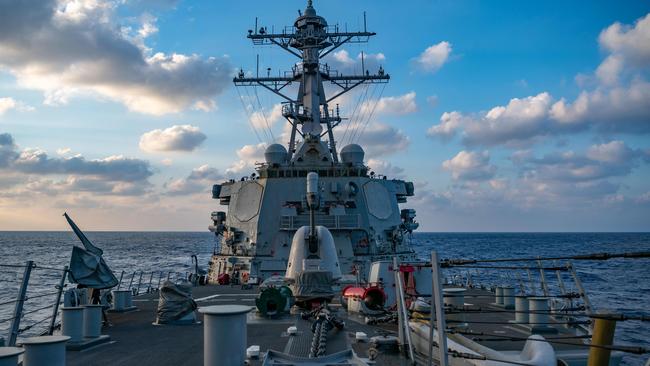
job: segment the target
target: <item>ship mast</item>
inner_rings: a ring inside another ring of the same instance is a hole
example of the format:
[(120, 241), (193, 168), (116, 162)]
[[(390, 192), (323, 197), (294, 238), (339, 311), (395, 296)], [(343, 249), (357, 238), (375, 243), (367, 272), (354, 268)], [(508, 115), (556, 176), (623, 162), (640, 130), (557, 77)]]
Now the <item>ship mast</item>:
[[(266, 77), (259, 77), (259, 66), (255, 77), (247, 77), (242, 70), (232, 81), (238, 86), (261, 86), (283, 98), (282, 113), (292, 127), (288, 150), (288, 159), (292, 162), (296, 160), (296, 138), (298, 133), (303, 139), (303, 143), (322, 143), (321, 138), (327, 135), (329, 144), (328, 148), (332, 163), (338, 163), (338, 155), (332, 130), (342, 122), (337, 105), (336, 110), (329, 110), (329, 103), (361, 84), (386, 83), (391, 77), (380, 67), (374, 74), (367, 70), (362, 61), (362, 73), (358, 75), (344, 75), (320, 63), (321, 59), (346, 43), (365, 43), (377, 33), (366, 31), (366, 21), (364, 12), (364, 30), (357, 32), (340, 31), (338, 26), (329, 26), (324, 18), (317, 15), (311, 0), (309, 0), (303, 14), (299, 10), (299, 16), (292, 27), (287, 27), (280, 33), (269, 33), (266, 27), (258, 28), (256, 19), (255, 29), (247, 32), (254, 45), (276, 45), (295, 56), (301, 60), (291, 70), (272, 77), (269, 72)], [(293, 83), (299, 83), (298, 94), (294, 99), (285, 94), (283, 89)], [(327, 97), (322, 82), (328, 82), (339, 88), (332, 96)]]

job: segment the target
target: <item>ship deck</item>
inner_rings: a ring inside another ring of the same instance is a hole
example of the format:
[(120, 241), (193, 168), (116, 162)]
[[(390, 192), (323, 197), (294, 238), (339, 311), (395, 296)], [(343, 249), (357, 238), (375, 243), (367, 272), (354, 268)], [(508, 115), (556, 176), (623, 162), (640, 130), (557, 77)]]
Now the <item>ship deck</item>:
[[(80, 351), (67, 351), (67, 366), (117, 365), (134, 365), (153, 364), (161, 366), (170, 365), (203, 365), (203, 324), (181, 325), (154, 325), (158, 300), (158, 294), (154, 292), (133, 298), (138, 310), (124, 313), (107, 313), (111, 326), (102, 328), (102, 333), (111, 336), (110, 342)], [(308, 328), (308, 322), (304, 321), (297, 315), (287, 315), (278, 319), (267, 319), (259, 317), (254, 311), (248, 314), (247, 327), (247, 346), (259, 344), (261, 353), (270, 349), (282, 352), (308, 356), (311, 333)], [(378, 327), (365, 325), (347, 317), (346, 312), (342, 310), (336, 315), (345, 319), (346, 325), (342, 331), (331, 330), (328, 339), (327, 355), (345, 349), (349, 343), (360, 358), (367, 358), (369, 343), (355, 343), (354, 332), (363, 331), (370, 337), (385, 333), (394, 333), (389, 326)], [(237, 286), (211, 286), (199, 286), (193, 289), (193, 296), (200, 307), (214, 305), (237, 304), (254, 306), (258, 288), (245, 290)], [(377, 360), (378, 364), (387, 365), (408, 365), (408, 360), (395, 354), (380, 354)], [(296, 336), (286, 336), (287, 327), (297, 325), (300, 333)], [(251, 365), (262, 365), (262, 359), (252, 360)], [(202, 314), (197, 313), (198, 319), (202, 323)]]
[[(111, 337), (111, 342), (81, 351), (68, 351), (67, 361), (70, 366), (114, 365), (140, 365), (144, 364), (169, 365), (203, 365), (203, 335), (202, 314), (197, 313), (199, 323), (190, 325), (154, 325), (159, 294), (154, 292), (134, 298), (134, 303), (139, 310), (123, 313), (107, 313), (111, 326), (103, 328), (103, 333)], [(480, 336), (465, 336), (497, 351), (519, 353), (531, 331), (526, 326), (508, 323), (515, 317), (513, 313), (491, 303), (493, 294), (485, 290), (469, 289), (466, 294), (465, 305), (495, 312), (470, 313), (465, 315), (467, 326), (459, 329), (463, 332), (481, 333)], [(302, 320), (299, 315), (287, 315), (274, 319), (261, 318), (253, 310), (247, 317), (247, 346), (260, 345), (261, 358), (253, 360), (248, 365), (261, 365), (264, 351), (271, 350), (307, 357), (312, 336), (308, 321)], [(345, 327), (342, 331), (333, 330), (328, 334), (327, 355), (351, 347), (360, 358), (368, 358), (369, 342), (355, 342), (354, 334), (359, 331), (367, 334), (368, 338), (385, 334), (396, 335), (396, 324), (365, 325), (363, 317), (349, 314), (334, 303), (333, 309), (338, 309), (336, 316), (346, 321)], [(200, 307), (214, 305), (237, 304), (254, 306), (258, 288), (244, 289), (238, 287), (209, 285), (193, 288), (193, 296)], [(379, 353), (376, 364), (387, 365), (409, 365), (407, 358), (395, 353)], [(585, 347), (577, 345), (583, 340), (564, 338), (565, 344), (552, 344), (556, 351), (584, 351)], [(559, 323), (552, 327), (558, 331), (554, 334), (544, 334), (545, 337), (570, 337), (576, 334), (574, 329), (565, 327)], [(298, 336), (288, 336), (285, 332), (292, 325), (298, 326)], [(507, 340), (502, 337), (513, 337), (521, 340)]]

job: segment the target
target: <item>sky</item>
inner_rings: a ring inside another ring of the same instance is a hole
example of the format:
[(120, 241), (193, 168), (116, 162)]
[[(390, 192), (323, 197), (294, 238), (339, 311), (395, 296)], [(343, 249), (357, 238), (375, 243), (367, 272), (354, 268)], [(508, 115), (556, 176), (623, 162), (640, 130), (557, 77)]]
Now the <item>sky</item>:
[[(347, 74), (362, 73), (362, 63), (374, 73), (381, 65), (391, 77), (389, 85), (365, 87), (338, 99), (342, 116), (351, 117), (336, 130), (339, 147), (355, 141), (365, 147), (367, 164), (378, 174), (414, 182), (417, 194), (402, 206), (416, 209), (421, 231), (650, 231), (650, 1), (498, 1), (416, 0), (398, 3), (387, 0), (315, 0), (316, 12), (341, 29), (362, 30), (365, 10), (368, 30), (378, 33), (365, 44), (345, 45), (324, 59), (331, 68)], [(263, 90), (233, 87), (232, 78), (240, 69), (254, 76), (259, 55), (260, 74), (288, 71), (295, 59), (282, 49), (252, 45), (245, 35), (256, 23), (276, 32), (293, 23), (306, 1), (266, 1), (112, 0), (45, 0), (34, 3), (15, 0), (1, 0), (0, 5), (0, 230), (67, 230), (62, 213), (67, 211), (84, 230), (206, 231), (211, 211), (224, 209), (210, 196), (211, 185), (227, 179), (250, 175), (268, 143), (287, 143), (287, 123), (281, 117), (279, 98)]]

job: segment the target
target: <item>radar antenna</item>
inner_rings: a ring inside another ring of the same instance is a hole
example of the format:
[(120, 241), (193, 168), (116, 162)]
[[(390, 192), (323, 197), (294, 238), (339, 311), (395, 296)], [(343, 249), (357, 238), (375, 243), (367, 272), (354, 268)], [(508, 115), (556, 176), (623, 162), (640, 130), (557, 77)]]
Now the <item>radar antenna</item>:
[[(296, 150), (296, 133), (306, 141), (318, 141), (327, 134), (329, 142), (329, 151), (333, 162), (339, 162), (333, 133), (333, 129), (341, 123), (342, 119), (337, 108), (330, 110), (328, 106), (330, 102), (360, 85), (369, 84), (387, 83), (390, 77), (381, 67), (373, 74), (362, 65), (362, 74), (345, 75), (333, 70), (326, 64), (321, 64), (320, 60), (343, 45), (349, 43), (367, 43), (370, 37), (377, 34), (366, 30), (366, 19), (364, 11), (364, 30), (357, 32), (340, 31), (338, 25), (330, 26), (323, 17), (317, 15), (312, 0), (308, 0), (306, 9), (296, 20), (293, 26), (285, 27), (280, 34), (272, 30), (270, 34), (265, 26), (258, 28), (256, 19), (255, 29), (248, 31), (247, 37), (256, 45), (273, 45), (278, 46), (301, 60), (289, 71), (273, 76), (260, 77), (258, 71), (255, 77), (249, 77), (241, 70), (233, 80), (236, 86), (262, 86), (285, 100), (282, 104), (282, 114), (292, 126), (288, 150), (290, 162)], [(298, 93), (295, 99), (285, 94), (284, 88), (294, 83), (299, 83)], [(327, 97), (323, 87), (324, 80), (339, 88), (332, 96)], [(323, 132), (322, 123), (327, 127)]]

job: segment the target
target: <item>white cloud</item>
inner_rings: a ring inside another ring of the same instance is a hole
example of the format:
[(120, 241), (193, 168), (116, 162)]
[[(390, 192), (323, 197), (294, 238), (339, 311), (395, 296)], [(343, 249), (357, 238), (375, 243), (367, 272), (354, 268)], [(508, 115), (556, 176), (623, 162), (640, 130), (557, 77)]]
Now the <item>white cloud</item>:
[(268, 145), (265, 143), (260, 143), (256, 145), (246, 145), (239, 149), (236, 153), (240, 160), (233, 163), (226, 171), (229, 174), (238, 174), (244, 171), (253, 169), (256, 162), (264, 162), (264, 154), (265, 150)]
[(596, 75), (604, 85), (615, 85), (618, 83), (620, 74), (622, 71), (624, 66), (624, 62), (623, 58), (619, 55), (610, 55), (599, 65), (596, 71)]
[(647, 158), (648, 153), (641, 150), (628, 147), (623, 141), (617, 140), (602, 144), (592, 145), (583, 154), (572, 151), (559, 152), (547, 154), (541, 158), (529, 156), (512, 159), (515, 163), (519, 165), (525, 176), (532, 180), (548, 183), (549, 181), (572, 182), (590, 182), (612, 177), (628, 176), (634, 168), (638, 166), (640, 161)]
[(378, 174), (388, 177), (390, 179), (401, 179), (405, 178), (404, 169), (400, 167), (396, 166), (389, 162), (381, 160), (375, 159), (369, 159), (367, 162), (367, 166), (373, 171)]
[(383, 97), (378, 100), (373, 100), (363, 103), (360, 108), (361, 110), (360, 114), (369, 114), (374, 111), (374, 115), (404, 115), (416, 112), (418, 109), (416, 101), (416, 93), (413, 91), (400, 96), (395, 96)]
[(202, 192), (209, 192), (214, 184), (225, 179), (225, 176), (220, 173), (219, 170), (208, 165), (203, 165), (195, 169), (185, 178), (171, 181), (165, 185), (167, 195), (184, 195)]
[(34, 108), (22, 102), (16, 100), (10, 97), (4, 97), (0, 99), (0, 116), (1, 116), (10, 110), (27, 111), (33, 111)]
[(162, 152), (181, 151), (186, 152), (195, 150), (206, 139), (206, 135), (201, 132), (198, 127), (187, 125), (175, 125), (163, 130), (159, 129), (153, 130), (143, 134), (140, 139), (139, 146), (141, 150), (148, 152)]
[(57, 154), (62, 156), (67, 154), (71, 152), (71, 148), (67, 147), (63, 147), (65, 148), (60, 148), (56, 150), (56, 152)]
[(365, 150), (367, 156), (378, 157), (392, 154), (407, 149), (410, 144), (410, 138), (402, 132), (402, 131), (382, 122), (370, 122), (365, 129), (358, 134), (357, 141)]
[(456, 156), (449, 160), (444, 161), (442, 165), (443, 168), (451, 173), (454, 180), (471, 181), (481, 181), (488, 180), (494, 177), (497, 169), (496, 166), (489, 164), (490, 160), (489, 152), (487, 151), (480, 152), (460, 151)]
[(268, 128), (273, 128), (274, 125), (283, 120), (282, 109), (282, 104), (275, 104), (270, 111), (266, 110), (259, 110), (252, 113), (250, 118), (252, 123), (255, 128), (259, 129), (264, 130)]
[(332, 53), (331, 56), (326, 56), (325, 60), (332, 70), (348, 74), (352, 73), (357, 74), (363, 74), (362, 63), (366, 70), (373, 74), (376, 73), (380, 66), (384, 65), (387, 57), (382, 53), (378, 53), (374, 54), (370, 53), (358, 53), (356, 58), (352, 58), (347, 50), (343, 49)]
[(140, 17), (141, 24), (135, 31), (116, 25), (121, 22), (115, 19), (119, 3), (88, 0), (46, 0), (28, 4), (17, 0), (0, 2), (0, 67), (13, 75), (21, 87), (44, 91), (46, 104), (68, 103), (70, 98), (79, 95), (88, 95), (106, 98), (122, 103), (132, 110), (142, 113), (157, 115), (177, 112), (195, 105), (214, 106), (214, 98), (228, 86), (231, 70), (228, 59), (224, 57), (211, 57), (205, 58), (195, 54), (188, 55), (173, 53), (154, 52), (144, 45), (144, 37), (151, 35), (155, 30), (155, 19), (151, 17)]
[(8, 111), (15, 108), (17, 104), (16, 101), (12, 98), (0, 98), (0, 116), (7, 112)]
[(121, 181), (126, 182), (145, 181), (153, 174), (149, 162), (143, 160), (116, 155), (100, 159), (88, 160), (80, 155), (68, 157), (50, 157), (45, 151), (38, 149), (19, 149), (11, 135), (3, 132), (0, 136), (0, 168), (10, 173), (19, 173), (35, 175), (76, 175), (87, 176), (112, 181)]
[(446, 41), (442, 41), (427, 48), (414, 60), (415, 64), (421, 69), (427, 72), (436, 72), (447, 62), (452, 51), (452, 44)]
[(598, 39), (601, 46), (602, 47), (613, 54), (618, 54), (622, 55), (634, 65), (641, 64), (647, 66), (650, 62), (650, 13), (635, 22), (634, 26), (622, 24), (618, 22), (613, 24), (601, 32)]
[(645, 79), (647, 68), (650, 64), (650, 13), (636, 22), (634, 26), (623, 25), (616, 23), (604, 30), (599, 37), (600, 45), (610, 53), (595, 71), (595, 76), (581, 75), (575, 76), (581, 87), (591, 87), (582, 91), (574, 101), (568, 101), (564, 98), (554, 99), (549, 93), (545, 92), (523, 98), (512, 98), (507, 105), (493, 107), (488, 112), (464, 113), (456, 111), (443, 113), (438, 124), (431, 126), (427, 132), (429, 136), (447, 140), (461, 134), (463, 143), (469, 146), (486, 146), (503, 145), (516, 147), (534, 142), (544, 137), (572, 133), (592, 129), (602, 134), (638, 133), (645, 134), (650, 133), (650, 83)]

